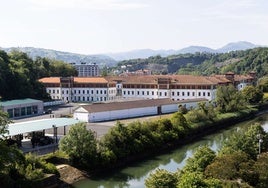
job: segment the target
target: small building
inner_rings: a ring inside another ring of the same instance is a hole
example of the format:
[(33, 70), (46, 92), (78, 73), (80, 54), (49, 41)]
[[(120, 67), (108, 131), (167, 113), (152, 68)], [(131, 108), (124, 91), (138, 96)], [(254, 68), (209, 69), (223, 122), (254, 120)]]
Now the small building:
[(178, 111), (179, 107), (183, 106), (187, 108), (196, 107), (198, 102), (205, 101), (207, 100), (203, 99), (191, 100), (178, 101), (174, 101), (170, 99), (166, 98), (167, 99), (153, 99), (143, 100), (129, 101), (117, 102), (97, 104), (85, 105), (81, 106), (74, 111), (74, 118), (81, 121), (88, 122), (92, 122), (105, 121), (130, 118), (154, 115), (159, 115), (168, 113), (172, 113)]
[(10, 119), (23, 117), (36, 115), (41, 114), (43, 114), (43, 102), (44, 101), (27, 98), (26, 99), (22, 99), (5, 101), (1, 101), (0, 103), (0, 107), (3, 111), (8, 113)]

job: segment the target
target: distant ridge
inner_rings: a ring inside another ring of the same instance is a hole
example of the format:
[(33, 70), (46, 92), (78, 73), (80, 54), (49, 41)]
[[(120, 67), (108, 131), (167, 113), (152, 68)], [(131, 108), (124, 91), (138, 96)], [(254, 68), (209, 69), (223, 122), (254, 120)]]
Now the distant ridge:
[(117, 62), (113, 59), (110, 57), (106, 55), (86, 55), (74, 53), (58, 51), (49, 49), (38, 48), (30, 47), (12, 47), (10, 48), (0, 48), (2, 49), (8, 53), (12, 51), (12, 50), (16, 50), (24, 52), (28, 54), (33, 59), (39, 56), (40, 57), (46, 57), (52, 59), (60, 60), (69, 63), (78, 63), (82, 62), (91, 63), (95, 63), (102, 67), (105, 66), (114, 66)]
[(131, 59), (146, 58), (153, 56), (159, 55), (165, 57), (171, 55), (190, 53), (198, 53), (196, 52), (205, 53), (224, 53), (232, 51), (243, 50), (255, 48), (261, 46), (245, 41), (235, 42), (229, 43), (221, 48), (215, 49), (203, 46), (191, 46), (177, 50), (169, 49), (171, 50), (163, 50), (141, 49), (124, 52), (114, 53), (101, 54), (93, 55), (87, 55), (74, 53), (58, 51), (50, 49), (37, 48), (31, 47), (18, 47), (4, 48), (0, 48), (7, 52), (14, 50), (18, 50), (27, 53), (31, 58), (35, 58), (38, 56), (43, 57), (47, 57), (53, 59), (61, 60), (68, 63), (77, 63), (81, 62), (94, 63), (98, 64), (100, 67), (107, 66), (112, 66), (116, 65), (117, 61), (127, 60)]
[(157, 50), (147, 49), (135, 50), (126, 52), (112, 53), (106, 54), (109, 56), (118, 61), (132, 59), (143, 58), (147, 58), (151, 56), (160, 55), (160, 56), (165, 57), (169, 55), (183, 54), (188, 53), (194, 53), (198, 52), (203, 53), (207, 52), (208, 53), (224, 53), (232, 51), (243, 50), (245, 50), (255, 48), (260, 46), (252, 43), (244, 41), (238, 41), (240, 42), (235, 42), (229, 43), (226, 45), (222, 47), (217, 49), (213, 49), (208, 47), (202, 46), (191, 46), (177, 50)]

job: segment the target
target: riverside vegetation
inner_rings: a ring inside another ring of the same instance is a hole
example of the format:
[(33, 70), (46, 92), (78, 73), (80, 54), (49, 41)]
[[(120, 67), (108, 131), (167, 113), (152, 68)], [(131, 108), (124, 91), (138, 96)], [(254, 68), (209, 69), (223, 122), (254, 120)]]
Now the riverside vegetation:
[(108, 133), (99, 140), (95, 139), (93, 131), (87, 131), (85, 124), (79, 124), (71, 127), (68, 135), (61, 139), (59, 147), (61, 151), (67, 154), (72, 164), (79, 167), (87, 170), (92, 173), (96, 173), (96, 169), (100, 169), (101, 172), (121, 166), (150, 155), (158, 154), (162, 150), (170, 148), (191, 140), (198, 136), (206, 134), (211, 130), (216, 130), (242, 119), (247, 118), (256, 113), (257, 109), (249, 106), (251, 102), (257, 103), (261, 101), (263, 95), (258, 88), (251, 86), (242, 91), (238, 91), (232, 85), (228, 86), (222, 86), (217, 89), (217, 98), (215, 103), (199, 103), (197, 108), (188, 111), (183, 108), (178, 112), (174, 113), (170, 119), (165, 118), (158, 120), (142, 122), (136, 121), (125, 125), (118, 121), (115, 126), (110, 129)]
[[(105, 135), (99, 140), (96, 139), (93, 132), (86, 129), (85, 124), (79, 124), (72, 126), (68, 134), (60, 140), (59, 147), (61, 151), (57, 154), (39, 158), (33, 155), (28, 155), (24, 156), (17, 148), (11, 147), (6, 147), (4, 138), (0, 140), (0, 144), (1, 150), (0, 159), (1, 168), (0, 173), (0, 181), (6, 183), (4, 187), (16, 186), (19, 182), (22, 187), (33, 187), (44, 178), (45, 174), (50, 173), (58, 174), (56, 167), (49, 162), (55, 163), (57, 160), (66, 162), (66, 159), (62, 157), (62, 152), (72, 166), (73, 165), (87, 171), (91, 174), (112, 170), (116, 168), (144, 158), (152, 155), (156, 155), (165, 150), (176, 147), (201, 135), (205, 135), (212, 130), (216, 130), (242, 119), (247, 118), (252, 114), (256, 113), (257, 109), (250, 106), (250, 103), (258, 103), (262, 101), (263, 94), (257, 87), (249, 86), (242, 91), (238, 91), (231, 85), (229, 86), (222, 86), (218, 88), (216, 102), (206, 103), (199, 103), (198, 107), (189, 111), (183, 108), (178, 112), (174, 113), (170, 119), (165, 118), (158, 120), (143, 122), (136, 121), (126, 125), (119, 122)], [(3, 136), (7, 131), (6, 127), (9, 122), (7, 115), (1, 112), (1, 135)]]

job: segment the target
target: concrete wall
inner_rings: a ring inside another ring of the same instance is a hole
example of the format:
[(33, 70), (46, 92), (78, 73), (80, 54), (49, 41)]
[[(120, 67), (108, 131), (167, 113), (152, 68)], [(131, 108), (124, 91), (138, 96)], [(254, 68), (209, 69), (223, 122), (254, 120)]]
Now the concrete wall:
[(170, 113), (178, 111), (178, 104), (169, 104), (167, 105), (162, 105), (161, 108), (162, 113)]
[[(108, 111), (101, 112), (91, 113), (88, 114), (88, 122), (92, 122), (103, 121), (113, 120), (127, 118), (143, 116), (150, 115), (156, 115), (157, 113), (157, 107), (147, 107), (145, 108), (137, 108), (120, 110)], [(79, 115), (83, 113), (76, 112), (74, 117), (77, 117), (80, 121), (79, 117), (80, 118), (84, 120), (85, 116), (81, 115)]]

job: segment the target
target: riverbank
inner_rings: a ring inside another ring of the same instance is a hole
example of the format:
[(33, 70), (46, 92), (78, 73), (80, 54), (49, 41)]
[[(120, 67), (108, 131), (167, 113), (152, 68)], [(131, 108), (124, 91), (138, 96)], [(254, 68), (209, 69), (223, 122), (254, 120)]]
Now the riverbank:
[[(201, 123), (204, 124), (200, 126), (193, 131), (185, 137), (182, 139), (171, 142), (169, 142), (159, 147), (152, 150), (147, 150), (144, 152), (142, 152), (137, 155), (132, 155), (122, 159), (118, 162), (111, 165), (108, 165), (104, 168), (96, 168), (92, 171), (89, 172), (90, 176), (98, 177), (100, 175), (111, 173), (112, 173), (132, 164), (136, 163), (136, 162), (148, 159), (155, 156), (170, 152), (172, 150), (199, 139), (206, 135), (211, 134), (240, 122), (253, 118), (259, 111), (255, 109), (256, 110), (251, 110), (241, 111), (236, 113), (232, 113), (233, 115), (224, 116), (229, 118), (222, 118), (220, 119), (216, 122), (211, 122)], [(68, 175), (72, 178), (73, 177), (71, 173)], [(75, 182), (77, 178), (74, 178), (73, 182)], [(88, 178), (88, 174), (87, 176), (84, 178)]]

